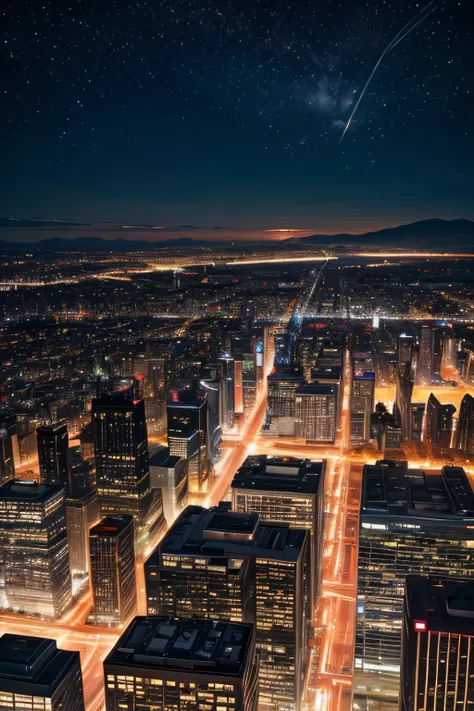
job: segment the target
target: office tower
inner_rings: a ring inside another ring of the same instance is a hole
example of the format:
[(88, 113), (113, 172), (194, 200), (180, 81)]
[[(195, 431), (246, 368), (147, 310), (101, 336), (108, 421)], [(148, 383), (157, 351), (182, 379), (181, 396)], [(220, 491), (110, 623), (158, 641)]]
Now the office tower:
[(93, 609), (90, 619), (95, 623), (116, 626), (126, 622), (136, 611), (135, 561), (134, 544), (134, 525), (132, 516), (125, 515), (120, 517), (106, 517), (90, 530), (90, 547), (91, 577), (93, 601)]
[(97, 483), (97, 491), (99, 496), (101, 516), (126, 514), (134, 516), (136, 542), (153, 535), (165, 524), (160, 492), (150, 489), (148, 457), (147, 433), (143, 400), (131, 400), (128, 395), (119, 392), (92, 400), (92, 411)]
[(88, 578), (89, 570), (89, 530), (99, 519), (99, 504), (97, 494), (94, 489), (83, 489), (82, 493), (76, 492), (74, 496), (68, 497), (66, 501), (66, 514), (70, 569), (73, 581)]
[(240, 415), (244, 413), (244, 404), (243, 381), (243, 361), (239, 358), (234, 359), (234, 410), (235, 414)]
[(437, 328), (434, 328), (427, 324), (422, 324), (420, 332), (420, 344), (418, 358), (417, 376), (416, 381), (418, 385), (429, 385), (435, 383), (439, 383), (441, 379), (440, 372), (441, 365), (442, 345), (441, 331)]
[(354, 688), (357, 694), (379, 698), (381, 710), (398, 699), (400, 660), (400, 637), (403, 614), (402, 607), (404, 583), (407, 574), (468, 577), (474, 575), (474, 493), (463, 468), (445, 466), (440, 474), (426, 474), (422, 471), (407, 469), (388, 462), (380, 462), (375, 465), (365, 465), (363, 472), (359, 541), (357, 611)]
[(14, 457), (14, 441), (17, 435), (16, 415), (7, 412), (0, 412), (0, 485), (11, 479), (15, 476)]
[(425, 403), (413, 403), (411, 406), (411, 439), (415, 441), (421, 441), (423, 433), (423, 427), (425, 408)]
[(274, 341), (275, 363), (277, 365), (289, 365), (291, 361), (292, 341), (290, 334), (286, 332), (280, 333), (274, 333)]
[(150, 457), (149, 461), (150, 475), (150, 484), (153, 489), (161, 489), (163, 501), (164, 513), (167, 522), (171, 525), (181, 510), (187, 506), (188, 496), (188, 461), (186, 458), (170, 455), (169, 448), (164, 447)]
[(63, 486), (38, 484), (34, 482), (11, 480), (0, 487), (0, 538), (2, 542), (2, 560), (5, 594), (10, 608), (21, 610), (28, 613), (58, 618), (71, 603), (71, 582), (66, 522), (65, 492)]
[(429, 385), (432, 381), (432, 328), (427, 324), (422, 324), (420, 331), (420, 344), (419, 348), (417, 369), (416, 376), (416, 381), (418, 385)]
[(190, 391), (171, 391), (171, 401), (167, 404), (168, 427), (168, 443), (171, 456), (187, 457), (188, 461), (188, 483), (191, 492), (201, 492), (206, 490), (211, 471), (209, 452), (208, 407), (207, 394), (197, 393)]
[(160, 616), (156, 617), (137, 617), (125, 631), (104, 662), (106, 711), (154, 711), (158, 709), (186, 709), (190, 711), (198, 711), (203, 708), (243, 711), (257, 711), (258, 697), (258, 659), (255, 652), (255, 630), (254, 625), (207, 619), (181, 619)]
[[(242, 385), (243, 395), (244, 411), (246, 412), (250, 411), (256, 402), (257, 382), (257, 377), (256, 354), (249, 352), (241, 353), (242, 363)], [(238, 353), (236, 357), (239, 357)], [(248, 349), (250, 352), (250, 347)]]
[(295, 394), (295, 437), (304, 439), (308, 442), (334, 443), (336, 434), (336, 425), (338, 410), (337, 406), (338, 400), (338, 387), (333, 384), (308, 384), (299, 387)]
[(467, 392), (462, 399), (459, 414), (458, 428), (456, 434), (455, 447), (466, 453), (470, 453), (474, 452), (474, 398)]
[(221, 453), (222, 431), (220, 423), (220, 397), (221, 381), (211, 373), (207, 373), (202, 376), (199, 385), (201, 392), (207, 396), (207, 414), (208, 418), (207, 425), (209, 456), (210, 464), (216, 464), (219, 458)]
[(412, 336), (403, 333), (399, 335), (398, 342), (398, 350), (397, 348), (398, 364), (400, 366), (407, 365), (411, 369), (414, 347), (414, 340)]
[(453, 333), (444, 333), (442, 340), (442, 356), (448, 365), (455, 368), (457, 364), (456, 362), (457, 356), (457, 343)]
[(38, 451), (38, 457), (41, 483), (48, 484), (61, 484), (68, 490), (70, 489), (69, 474), (69, 461), (68, 450), (69, 448), (67, 422), (57, 422), (49, 424), (44, 423), (36, 428), (36, 432)]
[(235, 622), (255, 622), (260, 660), (260, 707), (266, 709), (289, 709), (299, 711), (302, 697), (307, 648), (307, 633), (310, 614), (308, 607), (308, 554), (309, 534), (308, 530), (291, 528), (287, 525), (259, 521), (259, 515), (231, 512), (226, 503), (212, 509), (190, 506), (184, 511), (145, 564), (145, 573), (148, 613), (175, 616), (201, 616)]
[(297, 388), (304, 384), (304, 379), (299, 369), (287, 367), (278, 370), (267, 377), (268, 390), (267, 409), (267, 424), (266, 433), (278, 436), (294, 436), (295, 432), (296, 392)]
[(400, 690), (400, 711), (432, 711), (448, 709), (468, 709), (474, 705), (474, 688), (472, 681), (474, 674), (474, 650), (470, 647), (474, 636), (474, 582), (472, 578), (464, 581), (444, 578), (409, 575), (406, 579), (403, 613), (401, 671)]
[(359, 444), (367, 442), (371, 439), (371, 428), (370, 423), (371, 415), (374, 409), (375, 376), (372, 371), (360, 376), (353, 376), (352, 380), (350, 402), (350, 443)]
[(411, 407), (411, 402), (414, 383), (411, 376), (411, 368), (402, 366), (404, 364), (398, 364), (395, 385), (395, 404), (396, 418), (400, 426), (401, 432), (401, 438), (403, 442), (411, 439), (411, 416), (412, 412)]
[(8, 633), (0, 637), (0, 707), (6, 711), (85, 711), (83, 687), (79, 652), (59, 650), (55, 640)]
[(453, 426), (453, 417), (456, 407), (450, 404), (442, 405), (432, 392), (427, 401), (425, 419), (424, 440), (429, 448), (448, 449), (451, 445), (451, 441)]
[(262, 521), (288, 524), (294, 528), (304, 528), (310, 531), (311, 584), (310, 589), (310, 609), (318, 593), (320, 570), (322, 558), (324, 508), (324, 481), (326, 462), (288, 457), (274, 457), (266, 455), (247, 456), (247, 458), (235, 475), (231, 485), (232, 491), (232, 509), (240, 513), (257, 513)]
[(226, 353), (221, 353), (218, 357), (218, 363), (220, 370), (220, 377), (222, 385), (220, 392), (221, 401), (220, 406), (221, 419), (220, 423), (222, 428), (227, 429), (233, 428), (234, 420), (234, 364), (232, 356)]

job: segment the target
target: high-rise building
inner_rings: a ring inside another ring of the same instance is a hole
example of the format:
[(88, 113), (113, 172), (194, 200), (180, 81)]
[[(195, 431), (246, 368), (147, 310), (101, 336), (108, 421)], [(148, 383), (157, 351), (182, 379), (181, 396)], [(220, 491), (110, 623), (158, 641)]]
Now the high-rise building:
[(17, 435), (16, 415), (7, 412), (0, 412), (0, 485), (15, 477), (14, 456), (14, 441)]
[(255, 630), (253, 625), (208, 619), (179, 619), (161, 616), (148, 617), (137, 617), (123, 634), (104, 662), (106, 711), (155, 711), (159, 709), (185, 709), (189, 711), (200, 711), (205, 707), (211, 709), (234, 709), (238, 711), (257, 711), (258, 697), (258, 659), (255, 652)]
[(466, 393), (461, 402), (458, 425), (456, 435), (455, 447), (469, 454), (474, 452), (474, 398), (468, 393)]
[(360, 376), (353, 376), (352, 383), (350, 401), (350, 439), (351, 443), (357, 444), (368, 442), (371, 437), (371, 415), (374, 410), (375, 376), (373, 372), (368, 372)]
[(136, 611), (135, 557), (134, 544), (133, 517), (125, 515), (120, 517), (106, 517), (90, 530), (90, 545), (91, 577), (93, 601), (93, 609), (90, 620), (97, 623), (117, 626), (127, 621)]
[(156, 488), (161, 490), (165, 517), (169, 525), (171, 525), (181, 510), (187, 506), (188, 496), (188, 461), (186, 458), (170, 455), (169, 448), (164, 447), (151, 456), (149, 461), (150, 471), (150, 481), (152, 488)]
[(210, 464), (209, 445), (208, 412), (208, 399), (206, 394), (189, 391), (171, 391), (171, 401), (167, 404), (168, 427), (168, 444), (171, 455), (189, 458), (188, 467), (188, 484), (191, 492), (201, 492), (206, 490), (212, 469)]
[(11, 480), (0, 486), (0, 535), (4, 588), (9, 607), (26, 612), (55, 618), (60, 617), (71, 603), (72, 595), (66, 520), (66, 504), (64, 487), (57, 485), (47, 485), (24, 481)]
[(278, 523), (286, 523), (295, 528), (305, 528), (310, 531), (311, 580), (310, 593), (310, 610), (318, 593), (322, 555), (324, 508), (324, 476), (327, 462), (287, 457), (274, 457), (266, 455), (249, 455), (232, 480), (232, 509), (240, 513), (257, 513), (262, 521)]
[(415, 441), (421, 441), (423, 434), (423, 427), (425, 408), (425, 403), (413, 403), (411, 406), (411, 439)]
[(133, 400), (126, 394), (117, 393), (92, 400), (92, 413), (97, 483), (97, 490), (100, 502), (101, 516), (132, 515), (135, 521), (135, 530), (136, 542), (158, 531), (165, 523), (160, 492), (150, 488), (146, 421), (143, 400)]
[(70, 465), (68, 452), (69, 448), (67, 422), (57, 422), (49, 424), (44, 423), (36, 428), (36, 432), (40, 475), (40, 481), (45, 484), (61, 484), (70, 492), (70, 482), (69, 473)]
[(99, 519), (99, 504), (96, 491), (93, 489), (84, 489), (82, 494), (76, 493), (75, 497), (68, 497), (66, 501), (67, 532), (71, 574), (74, 579), (83, 579), (88, 577), (89, 571), (89, 533), (90, 529)]
[(222, 385), (220, 392), (221, 403), (220, 406), (221, 419), (220, 423), (222, 428), (227, 429), (233, 428), (234, 420), (234, 365), (232, 355), (225, 353), (221, 353), (218, 357), (218, 364), (220, 367), (220, 377)]
[(82, 678), (79, 652), (59, 650), (55, 640), (15, 634), (4, 634), (0, 639), (0, 707), (6, 711), (84, 711), (85, 707), (84, 702)]
[(433, 576), (427, 577), (410, 575), (406, 577), (403, 616), (400, 697), (400, 711), (430, 711), (453, 709), (466, 710), (474, 706), (474, 650), (471, 645), (474, 635), (474, 579), (458, 580)]
[(433, 379), (432, 374), (432, 328), (427, 324), (422, 324), (420, 331), (420, 341), (416, 377), (416, 381), (418, 385), (430, 385)]
[(212, 465), (216, 464), (220, 457), (221, 451), (222, 434), (220, 409), (221, 399), (220, 392), (222, 384), (219, 378), (206, 373), (201, 377), (200, 384), (201, 391), (207, 395), (207, 414), (208, 418), (207, 425), (207, 432), (209, 452), (209, 459)]
[(450, 404), (441, 404), (432, 392), (428, 399), (426, 408), (424, 434), (423, 440), (426, 442), (427, 446), (432, 448), (447, 449), (451, 446), (452, 433), (453, 429), (453, 417), (456, 407)]
[(299, 369), (287, 367), (288, 368), (280, 369), (268, 376), (267, 380), (268, 388), (267, 411), (267, 426), (265, 430), (266, 434), (281, 436), (295, 436), (296, 391), (305, 381)]
[(307, 651), (307, 636), (310, 611), (308, 607), (308, 554), (309, 534), (308, 530), (291, 528), (287, 525), (259, 521), (258, 515), (231, 512), (227, 503), (212, 509), (190, 506), (184, 511), (145, 564), (148, 613), (175, 616), (203, 616), (223, 620), (255, 622), (260, 659), (260, 707), (264, 709), (298, 711), (301, 707)]
[(402, 367), (405, 363), (411, 368), (412, 361), (414, 348), (414, 340), (412, 336), (407, 334), (401, 333), (398, 339), (398, 365)]
[(365, 465), (363, 472), (359, 541), (357, 611), (354, 688), (357, 694), (378, 698), (380, 710), (398, 701), (400, 661), (400, 637), (403, 614), (402, 608), (404, 581), (408, 574), (464, 577), (474, 575), (474, 493), (463, 468), (445, 466), (440, 474), (426, 474), (422, 471), (398, 467), (392, 462), (381, 462), (374, 465)]
[(338, 411), (338, 389), (336, 384), (307, 384), (299, 387), (295, 393), (295, 436), (310, 442), (333, 443), (336, 435), (336, 426)]

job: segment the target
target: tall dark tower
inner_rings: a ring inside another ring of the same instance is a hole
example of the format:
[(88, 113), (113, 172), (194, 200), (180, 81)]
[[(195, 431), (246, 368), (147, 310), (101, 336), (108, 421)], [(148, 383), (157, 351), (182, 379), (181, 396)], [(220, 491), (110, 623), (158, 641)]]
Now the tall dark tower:
[(44, 424), (40, 425), (36, 430), (40, 477), (41, 483), (48, 484), (61, 484), (69, 489), (68, 431), (66, 422), (57, 422), (59, 423)]
[(458, 428), (456, 434), (456, 440), (455, 444), (456, 448), (462, 450), (463, 452), (470, 453), (474, 451), (474, 399), (468, 392), (462, 399), (460, 408)]
[(144, 405), (143, 400), (133, 400), (129, 391), (103, 396), (92, 401), (92, 416), (97, 482), (101, 516), (113, 516), (127, 514), (133, 516), (136, 528), (136, 540), (157, 531), (164, 523), (163, 507), (160, 490), (150, 490), (147, 433)]
[(13, 440), (17, 433), (16, 415), (8, 412), (0, 412), (0, 485), (14, 477), (15, 473), (13, 451)]

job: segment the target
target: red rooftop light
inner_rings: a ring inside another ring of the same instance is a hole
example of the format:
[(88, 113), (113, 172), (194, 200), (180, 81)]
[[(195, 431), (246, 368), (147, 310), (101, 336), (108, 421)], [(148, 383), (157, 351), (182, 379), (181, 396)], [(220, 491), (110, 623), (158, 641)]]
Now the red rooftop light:
[(419, 632), (426, 632), (427, 630), (427, 622), (425, 621), (419, 620), (415, 620), (413, 621), (414, 627), (414, 631)]

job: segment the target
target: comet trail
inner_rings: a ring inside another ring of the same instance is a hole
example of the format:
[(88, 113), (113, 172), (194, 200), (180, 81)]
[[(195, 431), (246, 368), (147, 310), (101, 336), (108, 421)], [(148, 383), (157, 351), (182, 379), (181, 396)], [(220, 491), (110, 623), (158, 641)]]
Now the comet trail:
[(432, 13), (436, 6), (432, 7), (434, 0), (432, 0), (400, 30), (382, 52), (363, 88), (349, 118), (339, 141), (339, 145), (342, 142), (364, 95), (375, 73), (386, 54), (393, 49), (424, 20)]

